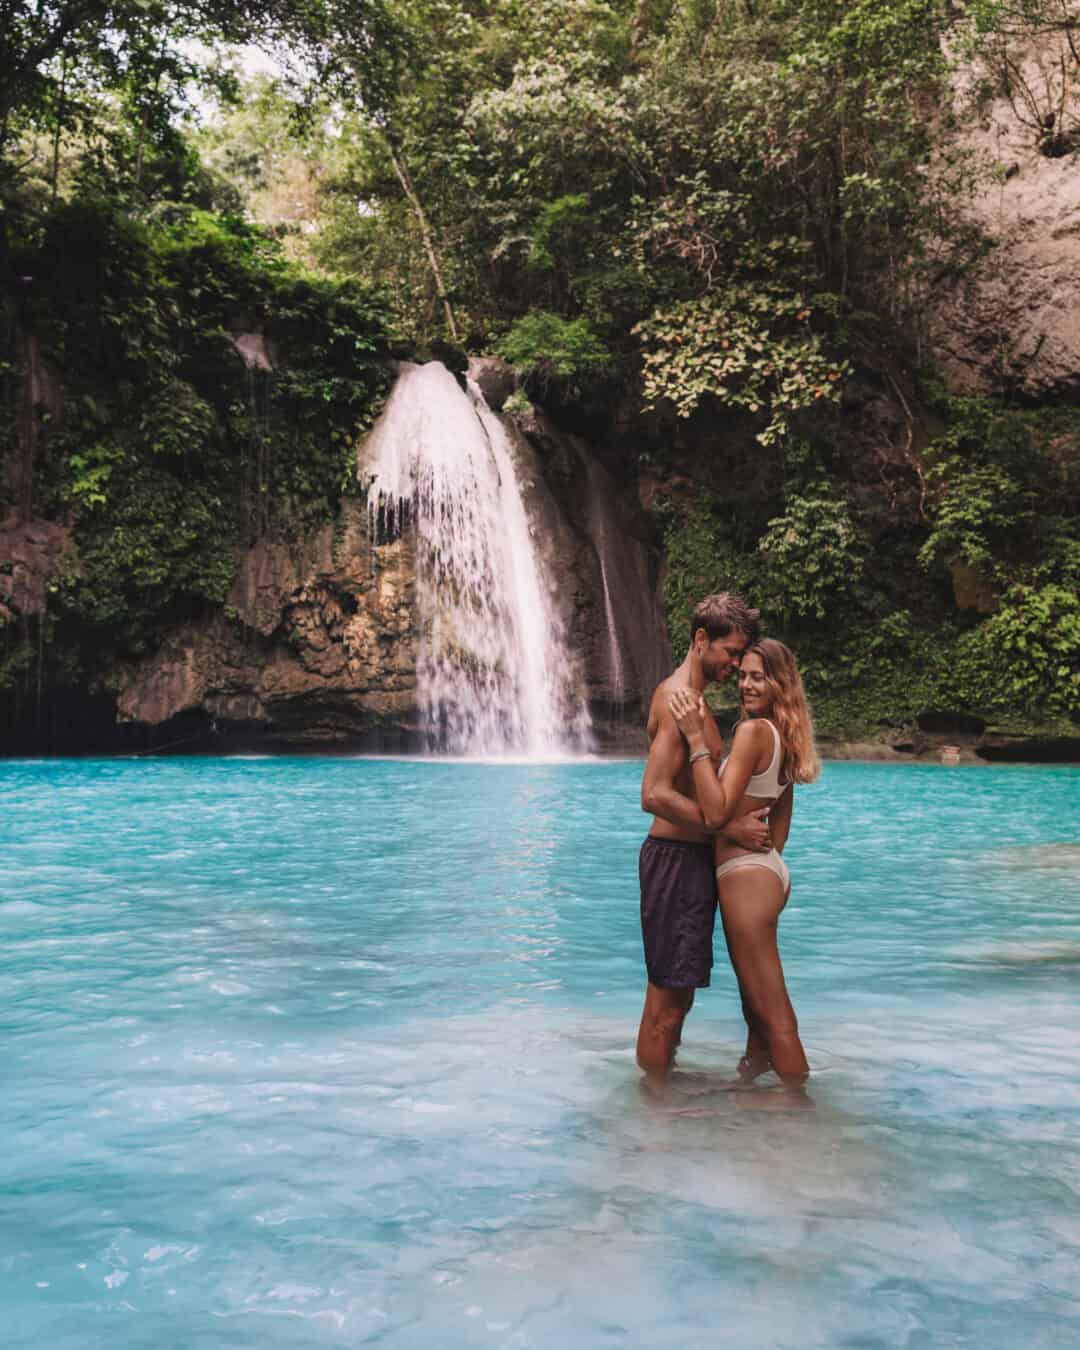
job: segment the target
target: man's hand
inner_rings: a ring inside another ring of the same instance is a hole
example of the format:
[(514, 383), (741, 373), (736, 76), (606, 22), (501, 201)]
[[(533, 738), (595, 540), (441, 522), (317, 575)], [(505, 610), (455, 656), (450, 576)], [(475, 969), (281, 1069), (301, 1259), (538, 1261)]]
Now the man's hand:
[(772, 845), (767, 817), (769, 807), (763, 807), (731, 821), (724, 827), (721, 837), (726, 841), (750, 851), (769, 851)]

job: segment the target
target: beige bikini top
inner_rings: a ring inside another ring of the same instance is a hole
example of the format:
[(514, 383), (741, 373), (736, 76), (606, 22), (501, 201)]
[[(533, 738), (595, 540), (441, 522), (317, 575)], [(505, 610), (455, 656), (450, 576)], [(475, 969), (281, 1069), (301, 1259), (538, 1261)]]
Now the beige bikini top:
[[(775, 725), (768, 719), (761, 719), (771, 728), (774, 740), (774, 753), (769, 765), (765, 771), (750, 777), (745, 790), (748, 795), (774, 802), (788, 787), (788, 783), (781, 783), (779, 777), (781, 758), (781, 738)], [(722, 772), (726, 757), (717, 772)]]

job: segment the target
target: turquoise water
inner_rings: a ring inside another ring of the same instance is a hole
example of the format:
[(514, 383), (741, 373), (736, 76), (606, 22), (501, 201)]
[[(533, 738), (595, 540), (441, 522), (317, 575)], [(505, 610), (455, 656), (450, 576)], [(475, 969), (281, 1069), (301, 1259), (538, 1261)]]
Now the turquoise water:
[[(467, 1347), (736, 1347), (740, 1350), (958, 1346), (1005, 1350), (1080, 1345), (1080, 769), (828, 764), (821, 785), (800, 791), (788, 853), (795, 889), (781, 926), (781, 947), (814, 1072), (815, 1113), (757, 1112), (688, 1074), (673, 1108), (642, 1100), (631, 1053), (644, 983), (637, 918), (638, 763), (505, 766), (342, 759), (2, 762), (0, 812), (3, 823), (0, 995), (6, 1050), (0, 1117), (0, 1303), (5, 1344), (60, 1350), (378, 1345), (433, 1350)], [(701, 993), (684, 1035), (683, 1070), (730, 1072), (742, 1046), (734, 986), (720, 949), (712, 989)]]

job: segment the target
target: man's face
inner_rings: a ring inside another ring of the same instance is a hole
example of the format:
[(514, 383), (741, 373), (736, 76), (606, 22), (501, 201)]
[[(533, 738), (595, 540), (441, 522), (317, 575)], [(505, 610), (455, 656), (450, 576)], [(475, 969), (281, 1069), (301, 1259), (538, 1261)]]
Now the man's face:
[(738, 670), (742, 655), (749, 643), (746, 635), (734, 630), (725, 636), (710, 640), (705, 630), (699, 629), (695, 635), (695, 648), (700, 658), (704, 674), (708, 682), (719, 682), (728, 678)]

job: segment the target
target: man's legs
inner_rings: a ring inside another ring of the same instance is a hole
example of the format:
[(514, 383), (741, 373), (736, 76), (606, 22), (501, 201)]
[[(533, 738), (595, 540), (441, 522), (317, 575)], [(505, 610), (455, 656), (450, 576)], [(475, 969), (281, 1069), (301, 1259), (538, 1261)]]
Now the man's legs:
[(646, 1086), (655, 1087), (663, 1083), (671, 1072), (684, 1020), (692, 1004), (697, 987), (708, 986), (713, 959), (712, 944), (716, 910), (716, 895), (711, 846), (703, 843), (648, 837), (642, 845), (639, 868), (641, 885), (641, 922), (648, 983), (637, 1043), (637, 1062), (646, 1074)]
[(682, 1025), (694, 999), (695, 988), (668, 988), (657, 985), (649, 981), (637, 1042), (637, 1063), (645, 1073), (648, 1081), (653, 1084), (663, 1082), (670, 1073), (681, 1036)]

